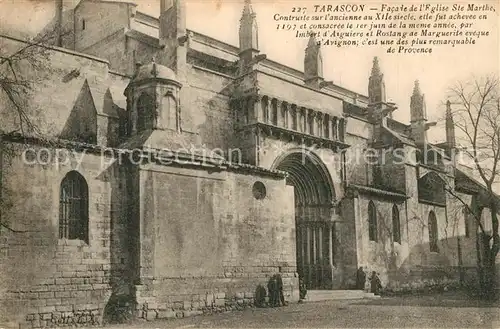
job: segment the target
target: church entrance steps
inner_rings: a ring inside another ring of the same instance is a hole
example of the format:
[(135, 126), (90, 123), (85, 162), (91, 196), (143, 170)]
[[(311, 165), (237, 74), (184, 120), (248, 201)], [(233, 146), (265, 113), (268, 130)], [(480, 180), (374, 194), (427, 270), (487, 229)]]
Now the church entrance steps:
[(371, 293), (360, 290), (308, 290), (306, 296), (304, 300), (306, 302), (313, 302), (331, 300), (347, 300), (362, 299), (379, 298), (380, 296), (375, 295)]

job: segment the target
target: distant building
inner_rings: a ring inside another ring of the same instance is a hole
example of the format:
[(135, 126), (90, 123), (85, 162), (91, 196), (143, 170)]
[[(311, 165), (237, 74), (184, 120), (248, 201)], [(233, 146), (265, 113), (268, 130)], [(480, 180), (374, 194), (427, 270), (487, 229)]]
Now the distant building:
[[(5, 141), (17, 147), (20, 155), (2, 164), (2, 195), (9, 205), (1, 215), (17, 233), (3, 228), (0, 235), (0, 263), (5, 279), (1, 285), (4, 310), (19, 312), (32, 328), (80, 323), (91, 324), (117, 309), (131, 307), (137, 316), (149, 319), (194, 314), (204, 310), (251, 303), (257, 284), (264, 284), (272, 273), (281, 272), (287, 300), (298, 300), (298, 276), (303, 277), (308, 289), (352, 289), (358, 266), (380, 273), (384, 285), (395, 290), (417, 285), (443, 284), (475, 281), (477, 260), (476, 223), (445, 190), (451, 188), (486, 218), (488, 213), (481, 203), (479, 183), (454, 165), (449, 156), (455, 147), (453, 120), (449, 104), (445, 144), (431, 145), (426, 142), (427, 120), (424, 96), (417, 81), (410, 99), (411, 124), (406, 124), (391, 119), (397, 105), (386, 101), (384, 77), (375, 57), (366, 97), (323, 80), (321, 49), (312, 37), (304, 53), (304, 73), (268, 59), (259, 50), (257, 19), (249, 1), (245, 2), (239, 26), (239, 48), (185, 28), (185, 7), (181, 0), (162, 1), (159, 19), (139, 12), (133, 3), (84, 0), (64, 15), (74, 29), (59, 39), (61, 46), (50, 51), (50, 66), (35, 73), (44, 78), (36, 85), (34, 94), (27, 96), (42, 131), (55, 140), (28, 139), (27, 145), (20, 135), (3, 136)], [(355, 159), (365, 149), (370, 149), (370, 158)]]

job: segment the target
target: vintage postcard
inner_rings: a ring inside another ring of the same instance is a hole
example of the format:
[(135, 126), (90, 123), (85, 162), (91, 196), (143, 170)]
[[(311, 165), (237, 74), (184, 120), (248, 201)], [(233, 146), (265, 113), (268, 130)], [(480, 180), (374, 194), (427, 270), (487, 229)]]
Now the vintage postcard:
[(289, 328), (500, 328), (500, 82), (499, 1), (405, 0), (371, 1), (297, 0), (0, 0), (0, 329), (96, 327), (121, 328)]

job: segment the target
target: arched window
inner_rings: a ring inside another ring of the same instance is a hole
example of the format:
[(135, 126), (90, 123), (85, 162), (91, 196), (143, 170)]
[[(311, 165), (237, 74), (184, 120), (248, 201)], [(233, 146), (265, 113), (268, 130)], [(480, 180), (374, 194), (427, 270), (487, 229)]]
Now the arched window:
[(430, 211), (428, 219), (429, 244), (431, 253), (432, 252), (439, 252), (438, 245), (438, 229), (436, 216), (434, 212)]
[(289, 125), (288, 118), (288, 103), (284, 102), (282, 102), (281, 105), (280, 115), (281, 119), (280, 121), (281, 121), (283, 127), (288, 128), (288, 123)]
[(142, 93), (139, 98), (137, 102), (137, 131), (140, 132), (146, 130), (151, 130), (154, 128), (155, 114), (154, 103), (152, 97), (146, 93)]
[(70, 171), (64, 178), (61, 183), (60, 190), (59, 221), (59, 239), (79, 239), (88, 243), (88, 187), (84, 178), (77, 171)]
[(277, 100), (275, 99), (274, 98), (271, 102), (271, 122), (273, 125), (277, 125), (278, 123), (278, 109)]
[(261, 100), (262, 117), (262, 121), (266, 123), (268, 123), (269, 117), (269, 99), (267, 96), (263, 96)]
[(369, 240), (372, 241), (377, 241), (377, 215), (376, 208), (373, 202), (371, 201), (370, 200), (368, 207), (368, 214), (369, 234)]
[(315, 133), (314, 124), (315, 126), (315, 117), (314, 113), (310, 113), (309, 116), (309, 129), (308, 133), (311, 135), (314, 135)]
[(329, 130), (330, 122), (331, 120), (329, 115), (325, 115), (324, 119), (323, 124), (324, 137), (326, 138), (330, 138), (330, 134)]
[(392, 211), (392, 216), (393, 236), (393, 241), (399, 243), (401, 243), (401, 238), (400, 223), (399, 210), (397, 206), (393, 204)]

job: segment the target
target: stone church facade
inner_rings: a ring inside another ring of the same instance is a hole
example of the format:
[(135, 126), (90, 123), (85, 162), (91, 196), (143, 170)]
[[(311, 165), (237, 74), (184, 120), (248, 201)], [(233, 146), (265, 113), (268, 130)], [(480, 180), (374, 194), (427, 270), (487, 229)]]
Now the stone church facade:
[[(302, 276), (309, 290), (352, 289), (357, 268), (380, 272), (384, 285), (396, 291), (418, 286), (474, 281), (477, 259), (476, 224), (444, 190), (451, 188), (480, 212), (479, 184), (451, 160), (455, 144), (451, 109), (448, 103), (446, 142), (435, 146), (426, 142), (427, 120), (424, 96), (417, 81), (410, 99), (411, 124), (405, 124), (391, 119), (397, 105), (387, 102), (383, 74), (375, 57), (366, 97), (323, 80), (321, 48), (311, 37), (304, 55), (304, 73), (268, 59), (259, 49), (257, 18), (247, 0), (240, 19), (238, 48), (185, 28), (185, 6), (182, 0), (162, 0), (159, 19), (137, 11), (135, 4), (84, 0), (63, 17), (73, 28), (49, 54), (49, 67), (28, 101), (44, 134), (52, 139), (10, 135), (3, 138), (21, 155), (2, 160), (2, 196), (9, 204), (1, 214), (10, 227), (0, 232), (0, 261), (3, 273), (1, 304), (33, 328), (98, 323), (111, 307), (130, 307), (138, 317), (149, 319), (180, 316), (252, 303), (257, 284), (265, 285), (271, 274), (282, 273), (286, 299), (298, 301), (298, 279)], [(371, 149), (369, 160), (357, 161), (356, 154)], [(482, 209), (487, 224), (488, 209)]]

